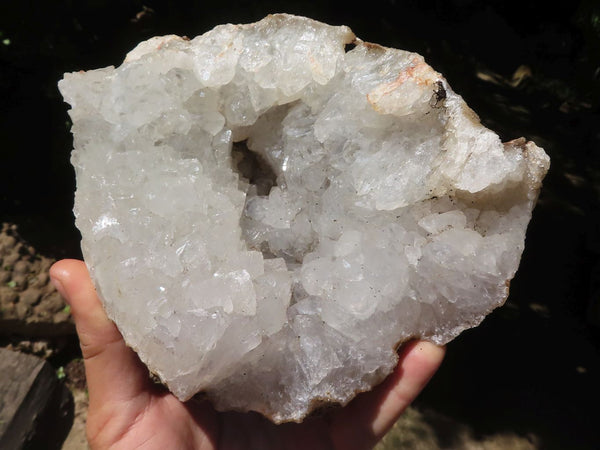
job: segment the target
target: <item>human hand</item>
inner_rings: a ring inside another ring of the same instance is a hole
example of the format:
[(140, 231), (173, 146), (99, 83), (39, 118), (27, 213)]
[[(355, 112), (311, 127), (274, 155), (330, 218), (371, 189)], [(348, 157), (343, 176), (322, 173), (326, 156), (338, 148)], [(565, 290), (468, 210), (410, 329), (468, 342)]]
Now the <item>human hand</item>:
[(216, 412), (208, 401), (193, 400), (183, 403), (166, 390), (151, 381), (146, 367), (126, 344), (114, 323), (108, 319), (97, 296), (84, 262), (75, 260), (58, 261), (51, 269), (50, 275), (58, 290), (68, 303), (75, 321), (85, 365), (89, 396), (89, 405), (87, 421), (87, 437), (92, 449), (114, 448), (119, 449), (232, 449), (334, 449), (347, 450), (372, 448), (384, 435), (432, 377), (443, 359), (444, 349), (424, 341), (414, 341), (402, 346), (398, 367), (384, 382), (368, 393), (360, 394), (345, 407), (333, 410), (321, 417), (308, 418), (301, 424), (291, 423), (275, 425), (257, 413)]

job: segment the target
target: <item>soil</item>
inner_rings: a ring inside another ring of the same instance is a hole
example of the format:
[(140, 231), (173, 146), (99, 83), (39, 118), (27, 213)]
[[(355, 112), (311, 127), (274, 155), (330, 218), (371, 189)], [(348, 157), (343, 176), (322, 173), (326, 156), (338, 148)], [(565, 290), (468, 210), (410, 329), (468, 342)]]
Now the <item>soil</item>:
[[(20, 237), (15, 224), (3, 223), (0, 229), (0, 335), (6, 336), (17, 334), (32, 337), (40, 337), (47, 338), (74, 334), (74, 325), (69, 313), (69, 309), (50, 281), (48, 272), (54, 260), (40, 254)], [(32, 353), (38, 353), (43, 350), (39, 345), (31, 348)]]
[(85, 448), (84, 428), (87, 399), (81, 357), (68, 310), (48, 280), (47, 271), (54, 259), (80, 256), (78, 233), (71, 214), (75, 178), (68, 160), (72, 143), (66, 109), (55, 87), (63, 72), (117, 64), (136, 43), (151, 36), (172, 33), (194, 37), (220, 23), (257, 21), (268, 13), (284, 11), (308, 16), (334, 24), (348, 24), (364, 40), (420, 52), (480, 116), (484, 124), (499, 133), (504, 142), (524, 135), (546, 149), (553, 162), (528, 230), (525, 252), (507, 303), (489, 316), (480, 327), (467, 331), (449, 344), (445, 363), (422, 394), (380, 445), (378, 449), (597, 449), (600, 444), (600, 262), (600, 3), (592, 0), (570, 2), (442, 0), (373, 1), (359, 8), (334, 2), (253, 2), (125, 1), (118, 3), (101, 0), (93, 2), (8, 2), (0, 5), (0, 143), (0, 224), (0, 302), (0, 345), (47, 358), (73, 393), (76, 405), (75, 425), (63, 448)]

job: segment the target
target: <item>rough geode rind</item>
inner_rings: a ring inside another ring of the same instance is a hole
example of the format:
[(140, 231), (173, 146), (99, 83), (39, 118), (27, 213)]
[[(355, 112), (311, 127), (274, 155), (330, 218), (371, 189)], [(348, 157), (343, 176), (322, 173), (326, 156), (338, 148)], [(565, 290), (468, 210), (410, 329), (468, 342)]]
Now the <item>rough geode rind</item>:
[[(75, 149), (71, 158), (77, 174), (76, 215), (84, 256), (105, 308), (140, 357), (182, 401), (203, 390), (219, 409), (256, 410), (276, 421), (299, 421), (323, 400), (346, 404), (354, 395), (379, 383), (395, 367), (397, 344), (417, 336), (443, 345), (505, 301), (523, 250), (526, 227), (550, 160), (540, 147), (521, 139), (505, 143), (483, 126), (461, 98), (417, 54), (361, 42), (346, 26), (337, 27), (290, 15), (274, 15), (250, 25), (224, 25), (191, 40), (174, 36), (156, 37), (137, 45), (120, 67), (67, 74), (58, 86), (71, 108)], [(245, 152), (231, 152), (235, 142), (242, 143), (271, 169), (242, 177), (237, 167)]]

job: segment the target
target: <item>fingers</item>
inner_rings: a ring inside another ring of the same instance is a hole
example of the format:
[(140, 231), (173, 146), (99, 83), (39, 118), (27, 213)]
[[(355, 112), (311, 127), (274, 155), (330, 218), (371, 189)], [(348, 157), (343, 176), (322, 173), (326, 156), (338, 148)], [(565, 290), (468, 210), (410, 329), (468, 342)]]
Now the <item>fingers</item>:
[(383, 437), (404, 411), (413, 401), (438, 369), (444, 357), (445, 349), (426, 341), (412, 341), (403, 347), (399, 356), (399, 362), (396, 368), (381, 385), (377, 386), (373, 391), (359, 395), (332, 420), (331, 427), (332, 434), (336, 448), (351, 449), (371, 448), (375, 443)]
[(380, 438), (389, 430), (404, 411), (414, 400), (426, 385), (439, 367), (445, 354), (445, 347), (440, 347), (426, 341), (413, 341), (405, 346), (402, 350), (398, 367), (382, 385), (382, 396), (378, 414), (373, 422), (372, 427), (374, 434)]
[(75, 260), (63, 260), (54, 264), (50, 271), (50, 276), (57, 289), (71, 307), (71, 313), (75, 321), (84, 360), (89, 393), (91, 403), (103, 404), (113, 401), (127, 401), (142, 392), (150, 384), (146, 369), (137, 356), (126, 344), (114, 323), (108, 319), (98, 298), (84, 262)]

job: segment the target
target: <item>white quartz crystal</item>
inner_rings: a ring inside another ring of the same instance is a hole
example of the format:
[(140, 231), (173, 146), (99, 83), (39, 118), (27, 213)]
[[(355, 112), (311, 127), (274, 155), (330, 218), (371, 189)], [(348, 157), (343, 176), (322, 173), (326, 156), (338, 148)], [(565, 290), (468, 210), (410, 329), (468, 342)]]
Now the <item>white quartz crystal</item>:
[[(251, 25), (223, 25), (191, 40), (175, 36), (155, 37), (136, 46), (121, 66), (67, 74), (58, 86), (71, 108), (75, 149), (71, 157), (77, 173), (76, 214), (84, 257), (105, 307), (128, 343), (181, 401), (204, 391), (219, 410), (256, 410), (276, 422), (298, 421), (322, 402), (346, 403), (357, 393), (374, 387), (396, 366), (398, 345), (414, 336), (445, 344), (505, 301), (524, 246), (525, 230), (550, 160), (541, 148), (523, 138), (503, 144), (418, 54), (361, 42), (346, 26), (331, 26), (301, 17), (275, 14)], [(244, 174), (240, 167), (255, 154), (254, 171)]]

